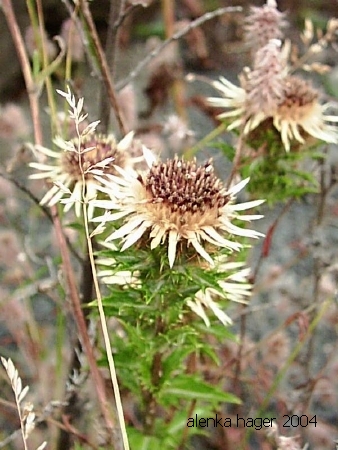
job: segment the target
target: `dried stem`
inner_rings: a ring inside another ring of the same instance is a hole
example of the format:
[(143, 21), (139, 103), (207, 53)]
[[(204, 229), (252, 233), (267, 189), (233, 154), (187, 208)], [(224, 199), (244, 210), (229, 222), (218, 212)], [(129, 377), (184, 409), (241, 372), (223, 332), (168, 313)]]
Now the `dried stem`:
[[(279, 223), (282, 218), (289, 210), (292, 205), (295, 201), (295, 198), (290, 198), (287, 203), (283, 206), (282, 210), (270, 226), (268, 232), (267, 232), (263, 242), (262, 250), (261, 252), (253, 274), (253, 278), (254, 282), (255, 282), (262, 263), (264, 259), (268, 256), (270, 249), (273, 235)], [(296, 262), (298, 262), (298, 258), (297, 256)]]
[[(126, 430), (122, 405), (112, 351), (102, 300), (101, 294), (98, 281), (95, 263), (93, 247), (89, 226), (88, 205), (89, 200), (87, 196), (85, 168), (82, 161), (82, 153), (87, 150), (82, 150), (81, 143), (84, 135), (80, 131), (80, 124), (86, 119), (86, 114), (82, 114), (83, 104), (83, 97), (76, 102), (75, 97), (68, 87), (68, 92), (58, 91), (58, 93), (64, 97), (71, 108), (70, 112), (73, 119), (76, 130), (78, 141), (77, 148), (74, 149), (78, 155), (78, 164), (82, 179), (82, 195), (81, 199), (84, 225), (88, 252), (88, 270), (90, 265), (91, 273), (90, 275), (92, 279), (86, 288), (90, 291), (87, 295), (91, 294), (92, 281), (93, 282), (98, 305), (99, 315), (110, 372), (118, 417), (119, 424), (119, 428), (121, 432), (123, 445), (123, 450), (129, 450), (129, 445)], [(111, 436), (113, 440), (114, 449), (119, 450), (121, 441), (119, 435), (113, 433)], [(108, 412), (107, 404), (105, 398), (99, 398), (103, 403), (102, 407)], [(91, 130), (95, 130), (99, 122), (99, 120), (90, 124)], [(83, 315), (82, 318), (83, 320), (82, 325), (86, 327)], [(73, 282), (71, 279), (70, 287), (73, 288)], [(79, 308), (81, 311), (81, 306), (79, 302)], [(117, 426), (114, 431), (118, 430)]]
[[(73, 20), (76, 27), (77, 33), (81, 36), (84, 47), (84, 50), (87, 56), (88, 61), (90, 68), (91, 73), (95, 74), (96, 77), (99, 77), (99, 72), (96, 64), (94, 63), (92, 54), (91, 54), (86, 33), (84, 29), (83, 24), (79, 17), (80, 11), (80, 5), (78, 1), (73, 8), (73, 0), (60, 0), (65, 6), (71, 19)], [(70, 82), (71, 66), (72, 63), (70, 51), (68, 49), (66, 61), (66, 66), (65, 77), (68, 83)]]
[(74, 274), (69, 256), (68, 250), (62, 229), (62, 225), (55, 208), (52, 212), (57, 236), (60, 248), (64, 269), (65, 279), (66, 279), (70, 297), (72, 301), (74, 315), (79, 331), (88, 361), (91, 373), (98, 397), (98, 401), (108, 430), (112, 433), (114, 428), (114, 423), (109, 412), (108, 403), (106, 396), (104, 382), (97, 366), (93, 350), (88, 333), (85, 319), (83, 313)]
[(42, 135), (42, 130), (40, 120), (40, 116), (38, 98), (38, 89), (34, 81), (31, 70), (29, 61), (22, 36), (13, 9), (11, 0), (2, 0), (2, 8), (16, 49), (23, 74), (29, 100), (30, 108), (32, 117), (34, 134), (35, 143), (41, 145), (43, 140)]
[(110, 72), (105, 55), (100, 42), (94, 22), (88, 4), (87, 0), (80, 0), (81, 7), (81, 11), (83, 15), (89, 30), (95, 49), (100, 67), (101, 73), (103, 78), (103, 82), (107, 90), (108, 97), (111, 105), (114, 110), (116, 118), (122, 134), (125, 135), (126, 133), (126, 128), (123, 121), (119, 108), (117, 99), (115, 89), (110, 76)]
[[(46, 70), (49, 64), (48, 53), (46, 47), (46, 43), (45, 39), (41, 38), (41, 36), (44, 36), (44, 31), (45, 29), (43, 11), (42, 0), (36, 0), (39, 30), (37, 30), (40, 34), (41, 43), (42, 65), (43, 69)], [(52, 83), (50, 75), (47, 74), (45, 80), (47, 94), (48, 100), (48, 104), (50, 111), (51, 119), (51, 131), (54, 135), (54, 127), (57, 126), (56, 115), (56, 107)]]
[[(83, 211), (85, 224), (85, 228), (88, 250), (96, 297), (97, 299), (99, 313), (102, 330), (111, 377), (115, 399), (116, 406), (124, 450), (129, 450), (129, 446), (124, 417), (122, 404), (114, 361), (105, 315), (103, 307), (102, 298), (98, 282), (96, 269), (91, 238), (89, 232), (89, 228), (86, 201), (83, 204)], [(115, 449), (119, 448), (116, 444)], [(119, 445), (119, 442), (115, 443)]]
[[(106, 42), (105, 53), (107, 64), (109, 68), (110, 78), (112, 80), (114, 80), (115, 70), (116, 52), (118, 37), (118, 29), (114, 25), (119, 19), (122, 13), (124, 1), (122, 0), (110, 0), (110, 8), (108, 26)], [(106, 93), (107, 92), (106, 87), (104, 83), (102, 83), (101, 90), (101, 99), (100, 112), (99, 116), (101, 121), (100, 124), (100, 128), (103, 133), (107, 133), (109, 125), (110, 115), (110, 103)]]
[[(80, 295), (82, 308), (86, 323), (87, 330), (89, 323), (89, 308), (84, 307), (93, 299), (93, 280), (91, 268), (87, 252), (82, 262), (81, 269), (81, 276)], [(78, 389), (71, 389), (67, 394), (67, 401), (61, 412), (61, 417), (67, 417), (67, 423), (71, 424), (73, 419), (79, 419), (81, 416), (81, 412)], [(82, 354), (83, 350), (81, 339), (77, 338), (73, 348), (70, 363), (68, 369), (68, 380), (71, 385), (74, 373), (81, 373), (82, 368), (79, 356)], [(57, 445), (57, 450), (67, 450), (72, 448), (72, 432), (70, 432), (69, 427), (60, 428)]]
[[(325, 155), (319, 159), (320, 179), (320, 189), (316, 214), (313, 222), (310, 226), (309, 234), (313, 235), (318, 227), (322, 225), (324, 218), (324, 214), (328, 195), (335, 182), (330, 181), (327, 185), (326, 178)], [(309, 314), (310, 318), (314, 317), (317, 309), (320, 304), (320, 300), (319, 296), (320, 292), (320, 281), (322, 276), (323, 266), (322, 260), (318, 257), (314, 257), (313, 280), (313, 295), (311, 300), (310, 298), (310, 304), (316, 305), (316, 309)], [(309, 339), (307, 348), (302, 361), (303, 370), (308, 380), (311, 380), (311, 362), (315, 349), (316, 331), (315, 329)], [(311, 390), (307, 389), (304, 400), (307, 404), (311, 395)]]
[[(170, 39), (174, 34), (175, 20), (175, 1), (171, 0), (162, 0), (162, 11), (164, 22), (166, 39)], [(172, 94), (175, 107), (177, 114), (181, 117), (186, 120), (187, 118), (186, 109), (184, 105), (184, 85), (181, 78), (176, 78), (173, 83), (172, 90)]]
[[(113, 25), (113, 30), (117, 30), (128, 16), (136, 9), (142, 7), (147, 7), (140, 4), (132, 4), (126, 5), (126, 1), (124, 0), (123, 1), (124, 5), (122, 7), (119, 15)], [(112, 0), (112, 2), (113, 4), (113, 0)]]
[(120, 82), (116, 84), (116, 90), (119, 91), (127, 85), (135, 78), (136, 78), (152, 59), (156, 57), (160, 52), (174, 41), (178, 40), (186, 34), (191, 30), (198, 27), (202, 24), (214, 18), (222, 15), (228, 13), (242, 12), (242, 7), (237, 7), (227, 7), (219, 8), (212, 12), (207, 13), (193, 21), (189, 25), (178, 32), (174, 34), (146, 56), (126, 78)]

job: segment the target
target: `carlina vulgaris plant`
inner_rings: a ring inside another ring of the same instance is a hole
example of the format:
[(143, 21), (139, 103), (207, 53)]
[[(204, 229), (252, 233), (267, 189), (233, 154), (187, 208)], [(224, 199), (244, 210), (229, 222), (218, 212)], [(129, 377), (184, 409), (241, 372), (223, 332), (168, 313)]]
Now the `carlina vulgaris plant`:
[[(87, 117), (82, 113), (83, 98), (77, 102), (68, 88), (68, 92), (58, 91), (66, 100), (70, 107), (69, 115), (74, 121), (78, 137), (71, 141), (56, 140), (57, 145), (65, 152), (59, 156), (47, 149), (36, 148), (58, 162), (57, 167), (38, 163), (33, 167), (42, 170), (41, 178), (50, 177), (54, 184), (42, 201), (60, 202), (66, 204), (66, 210), (75, 205), (76, 216), (80, 216), (82, 211), (99, 313), (118, 414), (125, 450), (129, 447), (106, 316), (112, 309), (130, 339), (127, 345), (122, 344), (117, 354), (120, 373), (130, 372), (139, 383), (137, 389), (146, 410), (145, 431), (159, 437), (157, 408), (168, 406), (175, 398), (167, 385), (168, 375), (178, 368), (173, 366), (174, 361), (182, 363), (179, 375), (175, 377), (176, 388), (191, 395), (191, 385), (197, 398), (207, 392), (214, 405), (220, 401), (239, 401), (235, 397), (207, 384), (194, 373), (183, 373), (184, 361), (202, 350), (213, 354), (195, 324), (198, 315), (203, 319), (205, 326), (210, 328), (211, 323), (205, 310), (211, 310), (223, 325), (230, 323), (230, 319), (218, 305), (215, 299), (244, 301), (250, 293), (246, 270), (241, 261), (231, 260), (231, 255), (242, 249), (243, 244), (232, 238), (259, 238), (261, 233), (237, 226), (234, 222), (260, 219), (261, 215), (245, 215), (240, 212), (261, 205), (262, 199), (235, 205), (236, 194), (249, 182), (248, 178), (227, 189), (215, 175), (211, 159), (202, 165), (176, 157), (163, 163), (157, 162), (150, 151), (144, 147), (144, 155), (149, 171), (138, 173), (113, 163), (113, 156), (100, 151), (105, 148), (95, 131), (98, 122), (94, 122), (80, 132), (80, 125)], [(122, 300), (115, 294), (110, 300), (102, 299), (98, 282), (91, 238), (103, 230), (108, 222), (124, 219), (124, 224), (108, 236), (107, 241), (123, 238), (122, 251), (134, 247), (123, 265), (124, 252), (113, 252), (110, 267), (118, 279), (123, 274), (123, 283), (115, 283), (113, 290), (121, 289)], [(145, 360), (138, 369), (131, 372), (131, 359), (124, 366), (119, 363), (126, 354), (141, 350)], [(90, 233), (89, 220), (97, 207), (107, 210), (102, 216), (92, 218), (93, 222), (99, 222), (97, 229)], [(132, 135), (127, 135), (121, 142), (121, 151), (131, 143)], [(98, 194), (108, 195), (110, 200), (98, 198)], [(140, 346), (145, 341), (149, 348), (140, 350)], [(106, 313), (102, 307), (108, 303), (108, 307)], [(195, 319), (191, 319), (191, 312), (196, 313)], [(148, 314), (139, 314), (144, 308)], [(71, 169), (65, 171), (67, 163)]]
[[(148, 168), (145, 172), (128, 173), (116, 166), (120, 176), (109, 174), (95, 177), (104, 185), (106, 194), (111, 193), (111, 200), (96, 200), (92, 204), (106, 210), (102, 216), (92, 218), (93, 222), (99, 223), (97, 231), (105, 231), (104, 249), (98, 252), (97, 261), (103, 267), (99, 274), (111, 293), (103, 300), (107, 315), (116, 318), (119, 332), (114, 335), (115, 355), (123, 387), (135, 394), (144, 417), (142, 433), (134, 429), (131, 434), (139, 446), (146, 435), (165, 443), (165, 448), (177, 448), (180, 437), (172, 435), (170, 423), (179, 420), (182, 436), (191, 401), (199, 400), (209, 411), (220, 402), (239, 402), (235, 397), (204, 381), (193, 360), (204, 353), (217, 357), (205, 337), (221, 322), (223, 327), (232, 321), (222, 308), (230, 301), (245, 302), (250, 294), (248, 271), (244, 266), (240, 250), (246, 245), (240, 240), (264, 236), (259, 232), (240, 227), (236, 223), (260, 219), (261, 215), (247, 215), (240, 212), (259, 206), (263, 200), (235, 204), (236, 195), (249, 182), (248, 178), (227, 189), (216, 175), (211, 159), (203, 164), (177, 157), (160, 163), (148, 149), (143, 149)], [(208, 317), (211, 310), (218, 321)]]

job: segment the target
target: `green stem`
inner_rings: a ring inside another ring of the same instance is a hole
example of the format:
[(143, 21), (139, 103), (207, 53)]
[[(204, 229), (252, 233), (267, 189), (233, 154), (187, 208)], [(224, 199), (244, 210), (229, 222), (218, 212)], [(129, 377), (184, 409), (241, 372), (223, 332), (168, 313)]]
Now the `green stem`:
[(226, 126), (225, 123), (223, 123), (213, 130), (195, 145), (184, 152), (184, 156), (186, 159), (190, 159), (197, 154), (198, 151), (206, 146), (210, 141), (214, 139), (226, 130)]
[[(33, 0), (26, 0), (27, 7), (32, 25), (34, 34), (38, 49), (42, 62), (42, 70), (45, 70), (49, 66), (49, 62), (45, 39), (44, 40), (45, 30), (43, 13), (43, 9), (41, 0), (36, 0), (36, 10)], [(56, 108), (53, 85), (51, 80), (50, 75), (46, 75), (45, 79), (43, 81), (46, 85), (47, 96), (48, 100), (48, 105), (50, 109), (51, 121), (51, 136), (55, 135), (55, 129), (57, 126), (56, 115)]]

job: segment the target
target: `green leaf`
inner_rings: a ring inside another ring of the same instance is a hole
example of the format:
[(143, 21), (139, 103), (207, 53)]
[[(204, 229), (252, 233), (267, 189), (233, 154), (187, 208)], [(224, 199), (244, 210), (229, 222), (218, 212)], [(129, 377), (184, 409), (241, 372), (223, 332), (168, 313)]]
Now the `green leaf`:
[[(171, 420), (166, 426), (166, 433), (176, 436), (184, 431), (188, 428), (188, 435), (197, 434), (205, 434), (205, 430), (197, 427), (187, 427), (188, 408), (181, 410), (177, 410), (174, 416)], [(196, 414), (201, 417), (206, 417), (213, 414), (212, 408), (195, 408), (192, 414), (190, 410), (189, 412), (193, 417)]]
[(205, 335), (212, 335), (216, 337), (221, 340), (230, 340), (236, 342), (238, 342), (238, 337), (230, 331), (229, 327), (227, 327), (217, 322), (208, 327), (203, 323), (205, 322), (199, 321), (201, 322), (195, 324), (195, 328), (201, 333)]
[(160, 439), (154, 436), (150, 436), (142, 434), (141, 432), (135, 429), (128, 429), (128, 435), (130, 446), (132, 450), (156, 450), (163, 449)]
[(212, 142), (211, 144), (216, 148), (220, 148), (220, 149), (225, 157), (230, 161), (234, 161), (233, 160), (235, 156), (235, 152), (236, 152), (234, 147), (228, 143), (224, 141), (220, 143), (219, 142), (217, 143)]
[(179, 348), (175, 349), (163, 362), (162, 368), (163, 376), (163, 380), (167, 380), (170, 376), (175, 370), (182, 370), (184, 361), (188, 355), (195, 351), (195, 348), (188, 346), (190, 347)]
[(166, 387), (165, 385), (161, 392), (161, 397), (170, 404), (175, 403), (182, 399), (193, 400), (200, 400), (206, 402), (210, 402), (216, 405), (221, 402), (240, 404), (241, 400), (232, 394), (223, 391), (217, 387), (211, 385), (191, 375), (181, 375), (171, 380)]

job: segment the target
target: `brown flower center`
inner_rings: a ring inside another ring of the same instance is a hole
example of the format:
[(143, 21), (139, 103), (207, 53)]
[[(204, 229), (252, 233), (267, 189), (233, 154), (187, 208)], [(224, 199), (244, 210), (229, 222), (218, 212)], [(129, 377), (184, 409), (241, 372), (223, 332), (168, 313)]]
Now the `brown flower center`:
[[(118, 151), (116, 142), (113, 136), (95, 135), (88, 135), (81, 141), (80, 150), (80, 154), (76, 151), (67, 151), (62, 155), (61, 162), (64, 170), (76, 181), (82, 179), (81, 166), (86, 180), (91, 179), (92, 176), (88, 170), (89, 169), (105, 159), (110, 157), (114, 158), (111, 162), (107, 164), (104, 170), (108, 173), (116, 174), (113, 165), (117, 165), (121, 167), (125, 166), (126, 155), (122, 152)], [(75, 149), (78, 145), (78, 141), (74, 139)]]
[(171, 212), (180, 214), (191, 213), (203, 213), (209, 209), (217, 209), (222, 207), (227, 203), (229, 199), (221, 181), (215, 176), (213, 167), (210, 160), (201, 166), (197, 166), (196, 161), (186, 161), (176, 158), (163, 163), (154, 164), (151, 168), (144, 182), (145, 188), (152, 200), (152, 203), (164, 203)]
[(295, 76), (290, 76), (286, 78), (284, 89), (284, 95), (283, 106), (292, 108), (295, 107), (301, 107), (314, 103), (318, 98), (318, 92), (305, 80), (299, 78)]

